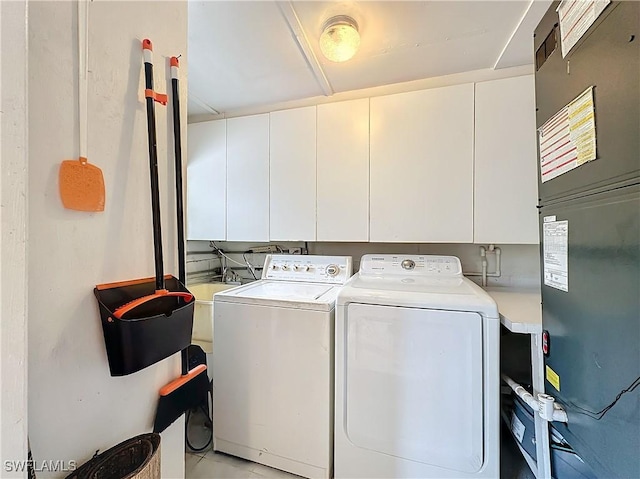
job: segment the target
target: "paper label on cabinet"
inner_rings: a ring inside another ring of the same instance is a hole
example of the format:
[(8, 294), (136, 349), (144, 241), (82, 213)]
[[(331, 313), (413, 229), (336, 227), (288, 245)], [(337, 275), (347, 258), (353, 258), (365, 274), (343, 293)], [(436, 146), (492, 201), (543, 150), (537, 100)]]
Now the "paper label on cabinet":
[(563, 0), (557, 8), (560, 30), (560, 37), (563, 59), (573, 47), (596, 20), (610, 2), (610, 0)]
[(519, 419), (514, 412), (512, 416), (511, 425), (511, 430), (514, 435), (520, 443), (522, 443), (525, 431), (525, 427), (523, 423)]
[(556, 216), (554, 215), (550, 216), (547, 216), (543, 218), (544, 223), (551, 222), (555, 222), (556, 220)]
[(543, 254), (544, 276), (544, 284), (563, 291), (568, 292), (568, 220), (560, 221), (545, 222), (543, 225)]
[(546, 368), (546, 378), (549, 383), (559, 392), (560, 390), (560, 379), (558, 374), (551, 368), (547, 365)]
[(596, 159), (596, 138), (593, 87), (589, 87), (576, 98), (563, 108), (538, 129), (538, 136), (540, 156), (540, 167), (541, 179), (543, 183), (563, 174), (589, 161)]

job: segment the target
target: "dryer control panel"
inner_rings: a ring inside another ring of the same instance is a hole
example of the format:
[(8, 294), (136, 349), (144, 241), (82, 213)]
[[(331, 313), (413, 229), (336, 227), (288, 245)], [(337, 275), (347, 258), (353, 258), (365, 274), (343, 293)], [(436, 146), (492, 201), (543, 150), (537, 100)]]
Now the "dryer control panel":
[(267, 255), (265, 261), (261, 279), (336, 284), (344, 284), (352, 275), (352, 258), (347, 256), (292, 255), (286, 255)]
[(386, 275), (423, 276), (454, 277), (462, 277), (462, 268), (459, 258), (452, 256), (422, 255), (375, 255), (369, 254), (362, 257), (360, 265), (360, 274), (369, 276)]

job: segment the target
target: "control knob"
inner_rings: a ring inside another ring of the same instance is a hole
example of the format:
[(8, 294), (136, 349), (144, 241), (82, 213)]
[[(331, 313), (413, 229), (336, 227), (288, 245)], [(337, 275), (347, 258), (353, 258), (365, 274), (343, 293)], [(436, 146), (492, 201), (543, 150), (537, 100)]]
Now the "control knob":
[(339, 266), (334, 264), (331, 264), (327, 266), (325, 270), (326, 274), (332, 277), (334, 277), (338, 275), (339, 273)]
[(409, 270), (413, 270), (415, 267), (415, 263), (413, 260), (409, 259), (406, 259), (402, 261), (401, 265), (403, 269)]

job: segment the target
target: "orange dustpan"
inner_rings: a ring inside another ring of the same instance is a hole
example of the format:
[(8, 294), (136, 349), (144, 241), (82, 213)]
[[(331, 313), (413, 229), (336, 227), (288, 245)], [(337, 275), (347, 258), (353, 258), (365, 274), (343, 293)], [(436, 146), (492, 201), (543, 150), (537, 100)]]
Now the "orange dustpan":
[(78, 160), (66, 160), (62, 162), (59, 171), (59, 191), (64, 208), (82, 211), (99, 212), (104, 210), (105, 202), (105, 186), (102, 171), (96, 166), (87, 162), (87, 145), (88, 141), (87, 128), (87, 92), (88, 88), (87, 69), (88, 47), (88, 0), (78, 0), (78, 21), (79, 87), (79, 98), (78, 102), (79, 112), (79, 142), (80, 156)]

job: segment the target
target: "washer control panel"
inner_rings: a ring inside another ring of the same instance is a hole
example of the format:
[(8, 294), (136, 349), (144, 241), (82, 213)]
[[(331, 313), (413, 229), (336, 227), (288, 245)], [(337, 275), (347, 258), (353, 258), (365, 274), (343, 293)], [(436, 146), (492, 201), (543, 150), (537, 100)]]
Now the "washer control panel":
[(440, 276), (455, 277), (462, 276), (462, 269), (460, 261), (457, 257), (451, 256), (421, 255), (368, 255), (362, 257), (360, 265), (360, 274), (376, 276), (381, 274), (390, 275)]
[(344, 284), (352, 275), (352, 258), (345, 256), (294, 255), (266, 255), (264, 266), (261, 279), (338, 284)]

